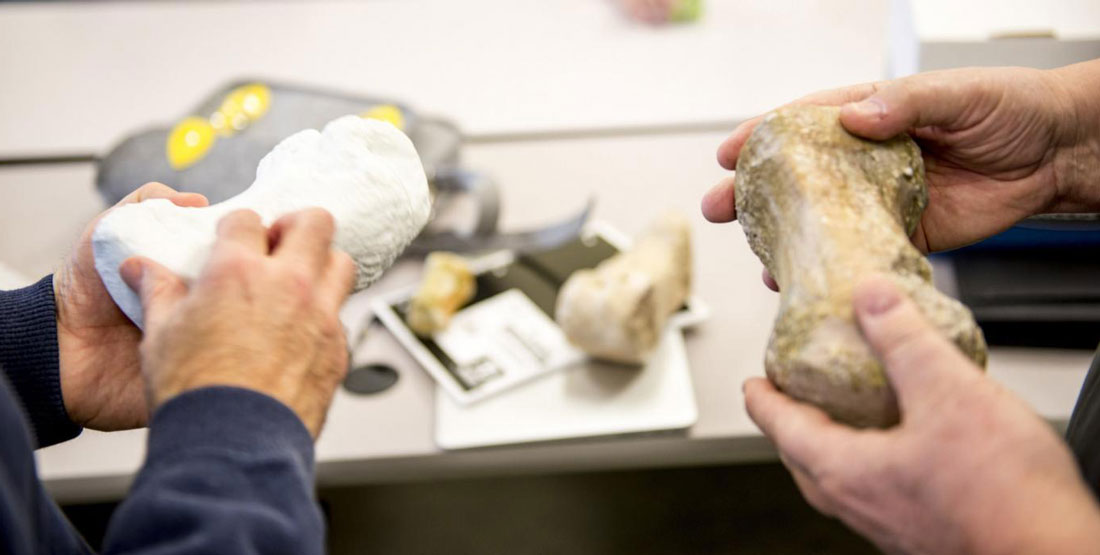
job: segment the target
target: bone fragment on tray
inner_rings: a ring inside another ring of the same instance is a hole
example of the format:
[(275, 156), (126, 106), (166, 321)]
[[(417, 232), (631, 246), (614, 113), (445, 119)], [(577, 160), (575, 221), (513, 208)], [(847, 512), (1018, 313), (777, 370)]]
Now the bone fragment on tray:
[(455, 254), (444, 252), (433, 252), (427, 256), (422, 280), (410, 303), (406, 319), (409, 326), (418, 336), (427, 337), (446, 328), (452, 316), (476, 294), (476, 281), (474, 273), (465, 259)]
[(780, 286), (780, 309), (765, 357), (766, 374), (779, 389), (796, 398), (821, 407), (836, 420), (857, 426), (887, 427), (899, 421), (898, 405), (881, 365), (865, 341), (853, 316), (852, 291), (859, 280), (874, 273), (887, 274), (937, 328), (980, 366), (985, 366), (986, 345), (969, 309), (933, 288), (929, 261), (909, 242), (929, 198), (919, 146), (905, 134), (881, 143), (851, 136), (840, 124), (838, 107), (805, 106), (784, 108), (765, 116), (743, 147), (737, 164), (735, 192), (738, 218), (753, 249)]
[(559, 292), (555, 314), (556, 321), (571, 342), (592, 357), (628, 364), (642, 364), (655, 347), (669, 317), (683, 305), (691, 292), (692, 262), (690, 227), (688, 221), (679, 213), (668, 213), (663, 216), (639, 237), (631, 248), (604, 261), (595, 268), (577, 271), (571, 275)]

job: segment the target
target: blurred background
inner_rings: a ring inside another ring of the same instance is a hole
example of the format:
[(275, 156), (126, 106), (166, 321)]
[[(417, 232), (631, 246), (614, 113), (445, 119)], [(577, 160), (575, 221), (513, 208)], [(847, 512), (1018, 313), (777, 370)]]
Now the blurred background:
[[(434, 186), (437, 210), (424, 242), (379, 282), (350, 300), (342, 315), (353, 344), (353, 371), (336, 400), (317, 449), (319, 497), (329, 520), (331, 553), (865, 553), (873, 547), (807, 506), (744, 410), (740, 382), (759, 374), (777, 299), (759, 284), (760, 265), (736, 224), (707, 225), (697, 211), (702, 193), (726, 174), (715, 162), (715, 148), (737, 123), (812, 91), (949, 67), (1004, 64), (1048, 68), (1100, 57), (1100, 5), (1093, 1), (681, 0), (586, 0), (136, 1), (0, 2), (0, 287), (17, 288), (53, 271), (89, 221), (131, 190), (153, 179), (221, 201), (249, 186), (257, 160), (283, 137), (349, 112), (392, 122), (413, 138)], [(588, 365), (546, 373), (479, 403), (458, 403), (425, 368), (432, 365), (402, 333), (377, 322), (378, 309), (418, 282), (424, 254), (443, 246), (472, 258), (505, 245), (519, 253), (548, 252), (581, 227), (621, 247), (669, 208), (690, 219), (695, 260), (691, 319), (668, 333), (661, 360), (636, 369)], [(937, 285), (971, 304), (991, 341), (990, 372), (1058, 428), (1066, 423), (1100, 334), (1100, 296), (1095, 283), (1099, 225), (1090, 216), (1027, 223), (984, 245), (935, 259)], [(144, 431), (92, 433), (38, 452), (40, 476), (94, 546), (143, 457)], [(1081, 248), (1054, 260), (1035, 255), (1039, 245)]]

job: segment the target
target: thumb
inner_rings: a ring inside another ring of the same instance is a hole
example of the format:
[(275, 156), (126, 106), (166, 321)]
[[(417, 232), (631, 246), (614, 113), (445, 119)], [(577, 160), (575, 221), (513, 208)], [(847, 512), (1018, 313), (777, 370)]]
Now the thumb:
[(120, 267), (120, 274), (124, 282), (140, 296), (144, 317), (144, 330), (155, 326), (185, 296), (188, 290), (184, 281), (166, 267), (146, 257), (135, 256), (125, 260)]
[(853, 297), (855, 313), (864, 336), (883, 364), (888, 378), (895, 391), (903, 414), (940, 398), (943, 394), (956, 387), (964, 369), (970, 369), (973, 365), (960, 351), (929, 323), (913, 302), (903, 295), (892, 281), (883, 276), (874, 276), (863, 281), (856, 287)]
[(960, 76), (955, 72), (932, 72), (912, 76), (889, 82), (872, 95), (859, 101), (846, 104), (841, 107), (840, 121), (847, 130), (857, 135), (876, 140), (885, 140), (914, 128), (933, 126), (956, 128), (967, 125), (966, 120), (973, 116), (974, 103), (986, 97), (979, 82), (966, 74)]

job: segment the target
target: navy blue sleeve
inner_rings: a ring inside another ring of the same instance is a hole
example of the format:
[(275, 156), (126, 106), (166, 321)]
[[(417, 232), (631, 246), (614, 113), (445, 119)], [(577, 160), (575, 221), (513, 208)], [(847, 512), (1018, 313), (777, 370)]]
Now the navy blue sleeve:
[(1066, 430), (1066, 439), (1076, 458), (1083, 476), (1097, 498), (1100, 499), (1100, 350), (1098, 350), (1083, 384)]
[(91, 553), (90, 549), (69, 523), (44, 490), (37, 476), (30, 432), (23, 413), (5, 376), (0, 376), (0, 459), (0, 553), (16, 555), (55, 554), (78, 554)]
[(164, 404), (154, 415), (150, 427), (147, 458), (129, 494), (113, 515), (105, 540), (104, 553), (178, 555), (195, 553), (320, 555), (324, 550), (324, 524), (313, 490), (313, 445), (311, 436), (296, 415), (287, 406), (263, 394), (235, 387), (211, 387), (185, 393)]
[(35, 284), (22, 289), (0, 292), (0, 364), (23, 410), (30, 422), (35, 446), (42, 447), (68, 440), (80, 434), (81, 428), (70, 420), (64, 406), (60, 384), (55, 302), (51, 276), (47, 276)]

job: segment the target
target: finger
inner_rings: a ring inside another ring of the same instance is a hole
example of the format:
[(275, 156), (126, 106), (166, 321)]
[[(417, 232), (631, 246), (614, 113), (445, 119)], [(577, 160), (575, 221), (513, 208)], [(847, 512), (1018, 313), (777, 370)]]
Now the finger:
[(756, 126), (765, 117), (761, 115), (750, 119), (738, 125), (730, 135), (721, 144), (718, 149), (717, 154), (718, 163), (724, 168), (728, 170), (735, 170), (739, 155), (742, 148)]
[[(868, 82), (850, 86), (816, 92), (802, 97), (781, 106), (779, 108), (795, 105), (811, 105), (838, 106), (866, 98), (883, 86), (883, 82)], [(730, 170), (735, 170), (741, 149), (755, 128), (766, 115), (764, 114), (750, 119), (740, 124), (722, 144), (718, 150), (718, 159), (720, 166)]]
[(197, 193), (179, 192), (168, 186), (158, 182), (150, 182), (132, 192), (121, 200), (117, 205), (138, 203), (153, 199), (166, 199), (178, 206), (187, 207), (203, 207), (209, 205), (209, 201), (204, 195)]
[(216, 233), (218, 241), (215, 245), (215, 249), (220, 245), (230, 245), (242, 247), (251, 252), (267, 254), (268, 250), (267, 230), (263, 226), (260, 216), (252, 210), (236, 210), (221, 218), (218, 223)]
[(174, 195), (167, 198), (174, 204), (181, 207), (205, 207), (209, 205), (209, 201), (204, 195), (197, 193), (177, 193)]
[(834, 422), (820, 409), (797, 401), (777, 390), (768, 380), (761, 378), (750, 378), (743, 385), (746, 407), (750, 417), (762, 431), (772, 440), (783, 455), (802, 468), (809, 469), (820, 468), (833, 453), (829, 446), (850, 443), (852, 431)]
[(975, 95), (973, 89), (980, 85), (974, 78), (973, 70), (965, 72), (933, 72), (911, 76), (884, 84), (877, 92), (857, 102), (851, 102), (842, 106), (840, 118), (843, 126), (851, 132), (871, 139), (882, 140), (893, 137), (910, 129), (929, 126), (941, 126), (951, 128), (965, 127), (968, 123), (968, 114), (975, 114), (975, 99), (983, 99), (986, 95)]
[(855, 312), (864, 336), (884, 366), (888, 377), (897, 395), (903, 415), (936, 400), (944, 393), (959, 386), (959, 380), (968, 375), (964, 372), (977, 368), (962, 353), (930, 324), (914, 303), (903, 295), (893, 282), (883, 276), (873, 276), (858, 284), (853, 294)]
[(329, 307), (338, 311), (353, 290), (357, 276), (357, 267), (354, 261), (346, 252), (336, 249), (331, 249), (329, 259), (321, 281), (320, 294)]
[(701, 204), (702, 213), (708, 221), (716, 223), (730, 222), (736, 219), (735, 192), (735, 177), (728, 177), (723, 179), (706, 193), (703, 198)]
[(122, 262), (119, 269), (121, 277), (128, 286), (139, 295), (142, 304), (144, 329), (149, 330), (158, 326), (171, 312), (174, 306), (187, 295), (187, 287), (183, 280), (167, 268), (152, 260), (144, 257), (131, 257)]
[(328, 211), (318, 208), (311, 208), (283, 216), (272, 225), (273, 247), (272, 251), (274, 256), (295, 265), (303, 265), (319, 275), (329, 264), (331, 246), (335, 230), (335, 221)]
[(118, 202), (115, 206), (137, 203), (147, 200), (157, 198), (169, 198), (175, 195), (179, 194), (176, 190), (162, 183), (156, 182), (150, 182), (143, 185), (130, 193)]
[(779, 285), (766, 267), (762, 271), (762, 279), (766, 287), (767, 287), (773, 291), (778, 292), (779, 290)]
[(799, 98), (789, 103), (788, 105), (841, 106), (845, 104), (861, 100), (871, 96), (890, 82), (877, 81), (863, 83), (815, 92)]

